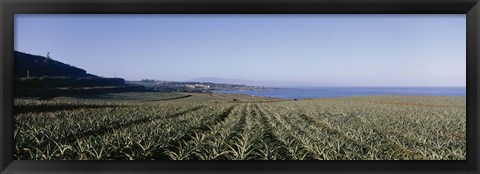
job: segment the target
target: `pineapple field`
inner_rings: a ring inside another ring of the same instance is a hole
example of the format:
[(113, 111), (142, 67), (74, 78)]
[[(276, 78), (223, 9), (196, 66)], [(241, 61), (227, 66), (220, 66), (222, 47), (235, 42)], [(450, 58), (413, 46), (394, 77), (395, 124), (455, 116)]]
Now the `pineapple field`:
[(191, 93), (162, 93), (158, 92), (142, 93), (132, 92), (78, 97), (59, 97), (49, 100), (40, 100), (32, 98), (15, 98), (14, 132), (15, 150), (14, 159), (19, 160), (466, 160), (466, 97), (414, 96), (369, 96), (292, 100), (231, 94)]

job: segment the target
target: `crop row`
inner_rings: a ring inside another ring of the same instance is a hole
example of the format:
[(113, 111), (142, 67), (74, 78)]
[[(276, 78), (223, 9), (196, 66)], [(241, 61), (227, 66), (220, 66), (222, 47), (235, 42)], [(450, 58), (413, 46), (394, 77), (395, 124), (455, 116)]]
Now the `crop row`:
[[(44, 101), (21, 99), (16, 102), (15, 129), (15, 159), (49, 160), (53, 159), (84, 160), (90, 159), (101, 160), (277, 160), (458, 160), (466, 159), (465, 118), (465, 102), (461, 98), (423, 97), (352, 97), (348, 98), (266, 102), (231, 102), (228, 95), (222, 96), (218, 99), (205, 94), (171, 100), (154, 100), (150, 102), (103, 100), (64, 100)], [(255, 98), (243, 97), (250, 100)]]

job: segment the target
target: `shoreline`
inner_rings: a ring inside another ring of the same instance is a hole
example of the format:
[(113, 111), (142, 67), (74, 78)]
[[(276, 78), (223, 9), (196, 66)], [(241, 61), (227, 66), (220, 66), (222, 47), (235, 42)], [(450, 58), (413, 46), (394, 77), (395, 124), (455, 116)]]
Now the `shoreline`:
[[(382, 98), (386, 99), (391, 98), (433, 98), (437, 97), (442, 98), (449, 98), (466, 99), (466, 96), (456, 96), (434, 95), (410, 95), (388, 94), (361, 95), (349, 96), (325, 97), (297, 98), (286, 98), (263, 96), (259, 96), (244, 94), (234, 94), (194, 92), (145, 92), (131, 91), (129, 92), (102, 93), (80, 94), (70, 94), (60, 95), (47, 99), (34, 96), (15, 96), (14, 99), (25, 100), (23, 99), (30, 100), (32, 99), (41, 101), (44, 100), (66, 99), (79, 100), (83, 99), (103, 101), (104, 100), (113, 101), (136, 100), (143, 102), (150, 102), (155, 101), (162, 102), (190, 102), (182, 100), (183, 99), (193, 97), (207, 98), (216, 102), (214, 103), (239, 103), (250, 102), (254, 103), (261, 102), (286, 102), (305, 101), (328, 100), (337, 100), (335, 99), (344, 100), (342, 99)], [(172, 97), (164, 98), (158, 98), (154, 96), (162, 96), (165, 95), (172, 95)], [(128, 96), (138, 96), (130, 99)], [(223, 101), (222, 99), (227, 99), (227, 101)]]
[(411, 96), (443, 96), (466, 97), (466, 87), (315, 87), (313, 88), (282, 88), (276, 89), (254, 90), (216, 90), (211, 92), (218, 94), (240, 94), (258, 97), (271, 97), (285, 99), (298, 99), (296, 100), (304, 99), (327, 98), (339, 98), (346, 97), (365, 96), (388, 95)]

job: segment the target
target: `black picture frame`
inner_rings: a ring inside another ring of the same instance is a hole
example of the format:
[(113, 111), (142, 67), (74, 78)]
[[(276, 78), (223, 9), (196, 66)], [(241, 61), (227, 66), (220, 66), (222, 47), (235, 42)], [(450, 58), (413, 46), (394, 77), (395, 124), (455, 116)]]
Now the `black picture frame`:
[[(1, 25), (0, 58), (0, 114), (0, 170), (2, 174), (21, 173), (247, 173), (388, 173), (455, 173), (470, 174), (479, 173), (479, 115), (478, 111), (479, 103), (479, 82), (480, 66), (479, 62), (480, 38), (480, 5), (479, 0), (101, 0), (97, 1), (89, 0), (0, 0)], [(14, 14), (199, 14), (207, 14), (466, 14), (467, 72), (467, 160), (463, 161), (21, 161), (13, 160), (13, 92), (14, 18)]]

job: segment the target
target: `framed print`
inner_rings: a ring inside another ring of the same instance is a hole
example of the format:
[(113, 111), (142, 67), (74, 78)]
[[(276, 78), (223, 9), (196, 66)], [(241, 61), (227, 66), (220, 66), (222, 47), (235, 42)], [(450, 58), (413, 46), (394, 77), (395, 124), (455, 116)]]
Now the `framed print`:
[(302, 1), (280, 0), (243, 1), (187, 0), (174, 1), (164, 0), (138, 1), (123, 0), (101, 1), (51, 0), (1, 0), (1, 104), (0, 173), (261, 173), (478, 173), (479, 142), (478, 96), (480, 9), (477, 0), (421, 0), (411, 1), (389, 0), (306, 0)]

